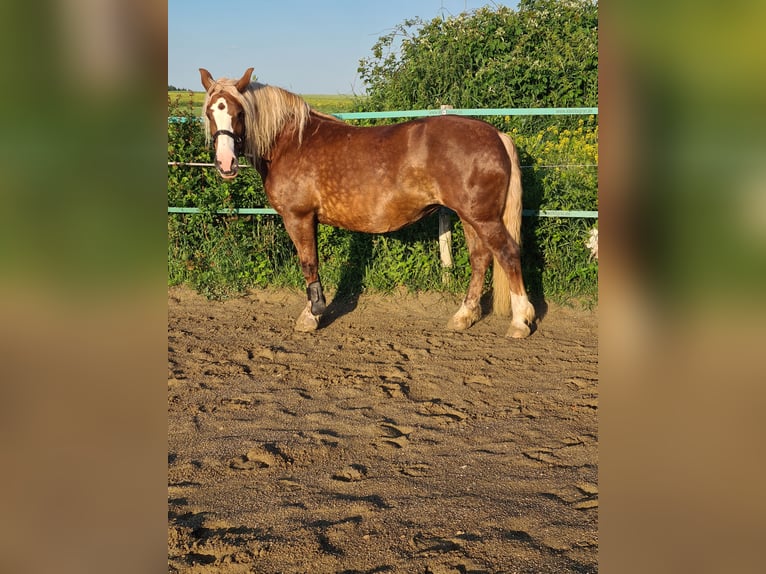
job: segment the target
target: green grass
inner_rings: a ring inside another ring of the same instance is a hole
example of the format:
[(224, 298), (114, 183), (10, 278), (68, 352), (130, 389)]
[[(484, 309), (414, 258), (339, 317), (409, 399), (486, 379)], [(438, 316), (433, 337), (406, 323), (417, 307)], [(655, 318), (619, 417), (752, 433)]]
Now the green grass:
[[(348, 95), (337, 95), (307, 94), (301, 96), (307, 101), (310, 106), (318, 111), (326, 113), (338, 113), (351, 111), (357, 98), (356, 96)], [(172, 91), (168, 91), (168, 96), (169, 100), (179, 103), (183, 109), (191, 109), (196, 116), (201, 115), (201, 110), (205, 95), (204, 92)]]

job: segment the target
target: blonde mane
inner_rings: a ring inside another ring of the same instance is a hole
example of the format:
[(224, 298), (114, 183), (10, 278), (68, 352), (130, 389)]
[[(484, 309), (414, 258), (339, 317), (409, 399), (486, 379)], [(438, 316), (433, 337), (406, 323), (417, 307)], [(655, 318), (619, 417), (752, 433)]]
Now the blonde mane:
[(310, 107), (302, 98), (281, 88), (252, 82), (244, 93), (240, 93), (235, 86), (236, 80), (221, 78), (216, 81), (206, 95), (203, 110), (206, 141), (209, 145), (211, 138), (209, 120), (204, 112), (210, 104), (211, 95), (224, 92), (236, 98), (244, 110), (246, 136), (245, 155), (254, 158), (264, 158), (268, 157), (276, 138), (281, 131), (291, 123), (297, 132), (299, 145), (302, 141), (303, 131), (309, 119)]

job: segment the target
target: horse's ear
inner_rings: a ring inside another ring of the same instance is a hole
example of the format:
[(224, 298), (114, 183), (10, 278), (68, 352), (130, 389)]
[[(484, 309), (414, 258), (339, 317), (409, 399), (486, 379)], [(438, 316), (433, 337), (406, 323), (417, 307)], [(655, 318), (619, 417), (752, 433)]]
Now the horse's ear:
[(247, 69), (247, 70), (244, 74), (236, 84), (236, 87), (239, 92), (242, 93), (247, 89), (251, 81), (252, 74), (254, 69), (252, 67)]
[(203, 68), (199, 68), (201, 79), (202, 84), (207, 92), (213, 84), (214, 80), (209, 71)]

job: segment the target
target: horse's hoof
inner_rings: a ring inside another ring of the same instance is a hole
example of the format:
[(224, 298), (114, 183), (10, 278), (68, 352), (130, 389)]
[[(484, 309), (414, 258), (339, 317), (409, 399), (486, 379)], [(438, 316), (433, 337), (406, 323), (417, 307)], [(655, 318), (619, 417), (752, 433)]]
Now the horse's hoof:
[(480, 319), (481, 315), (481, 311), (479, 307), (472, 308), (468, 307), (463, 303), (458, 310), (451, 318), (448, 322), (446, 329), (454, 331), (463, 331), (468, 329)]
[(298, 332), (312, 332), (318, 329), (320, 316), (311, 314), (310, 303), (302, 312), (296, 321), (294, 329)]
[(319, 322), (319, 317), (312, 316), (307, 318), (302, 315), (296, 322), (294, 329), (297, 332), (312, 332), (317, 330)]
[(513, 325), (513, 323), (506, 334), (507, 337), (520, 339), (521, 338), (526, 338), (531, 334), (531, 330), (529, 326), (525, 324), (519, 325)]
[(453, 316), (448, 322), (445, 329), (452, 331), (462, 331), (467, 329), (471, 326), (467, 322), (465, 317), (457, 318)]

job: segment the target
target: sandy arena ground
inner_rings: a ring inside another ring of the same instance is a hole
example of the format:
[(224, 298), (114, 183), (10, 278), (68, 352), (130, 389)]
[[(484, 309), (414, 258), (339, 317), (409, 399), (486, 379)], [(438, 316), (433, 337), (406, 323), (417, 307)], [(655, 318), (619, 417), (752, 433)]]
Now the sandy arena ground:
[(331, 304), (321, 329), (313, 334), (294, 333), (292, 324), (305, 304), (303, 294), (286, 291), (259, 291), (225, 302), (208, 301), (187, 288), (168, 289), (168, 425), (169, 571), (191, 573), (500, 573), (597, 572), (598, 539), (598, 332), (595, 312), (550, 306), (532, 337), (520, 341), (503, 338), (510, 320), (489, 315), (464, 334), (442, 329), (460, 301), (450, 296), (431, 294), (392, 296), (363, 295), (356, 303)]

